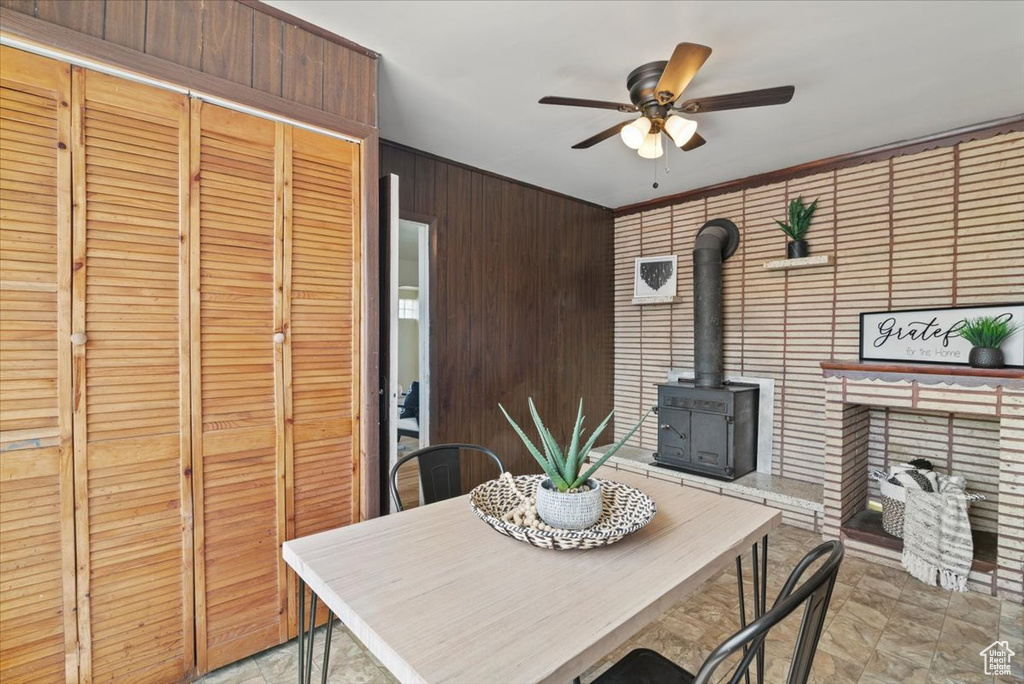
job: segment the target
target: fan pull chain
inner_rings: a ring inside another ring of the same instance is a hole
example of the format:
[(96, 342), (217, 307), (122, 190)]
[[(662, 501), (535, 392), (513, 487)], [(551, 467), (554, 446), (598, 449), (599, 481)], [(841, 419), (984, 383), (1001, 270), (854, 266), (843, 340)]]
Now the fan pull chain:
[(656, 189), (660, 186), (657, 181), (657, 176), (658, 164), (656, 159), (653, 160), (654, 172), (654, 181), (652, 185), (653, 188)]

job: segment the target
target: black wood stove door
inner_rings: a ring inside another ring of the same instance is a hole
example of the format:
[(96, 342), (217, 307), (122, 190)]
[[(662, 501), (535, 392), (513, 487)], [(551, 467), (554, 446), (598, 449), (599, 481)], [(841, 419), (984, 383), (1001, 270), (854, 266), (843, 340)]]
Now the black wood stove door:
[(692, 464), (703, 469), (717, 471), (723, 474), (728, 474), (731, 469), (728, 457), (730, 440), (728, 419), (725, 415), (694, 412), (691, 416), (690, 447)]
[(674, 464), (690, 464), (690, 447), (688, 443), (688, 437), (690, 430), (691, 413), (685, 410), (673, 409), (661, 406), (658, 413), (659, 423), (659, 436), (658, 447), (659, 457)]

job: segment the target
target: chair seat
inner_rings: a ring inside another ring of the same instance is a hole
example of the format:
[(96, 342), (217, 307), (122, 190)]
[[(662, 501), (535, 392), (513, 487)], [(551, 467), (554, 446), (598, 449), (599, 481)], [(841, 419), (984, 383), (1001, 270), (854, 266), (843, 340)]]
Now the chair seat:
[(594, 680), (593, 684), (690, 684), (695, 680), (693, 675), (675, 663), (656, 652), (649, 649), (642, 648), (633, 650)]

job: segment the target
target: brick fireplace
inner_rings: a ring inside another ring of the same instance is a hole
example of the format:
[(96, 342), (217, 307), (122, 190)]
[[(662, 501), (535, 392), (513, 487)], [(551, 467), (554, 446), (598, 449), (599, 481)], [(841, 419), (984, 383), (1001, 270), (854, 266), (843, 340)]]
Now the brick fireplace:
[[(853, 553), (891, 564), (900, 562), (900, 541), (872, 532), (864, 514), (868, 493), (868, 463), (871, 409), (883, 408), (932, 414), (976, 416), (998, 421), (999, 444), (990, 457), (998, 465), (997, 514), (997, 533), (985, 532), (975, 538), (975, 563), (970, 576), (970, 588), (1024, 603), (1024, 373), (1018, 370), (987, 371), (947, 366), (894, 366), (840, 362), (821, 363), (825, 382), (826, 421), (823, 536), (827, 539), (842, 538)], [(970, 487), (972, 472), (968, 468), (959, 472), (967, 477)]]

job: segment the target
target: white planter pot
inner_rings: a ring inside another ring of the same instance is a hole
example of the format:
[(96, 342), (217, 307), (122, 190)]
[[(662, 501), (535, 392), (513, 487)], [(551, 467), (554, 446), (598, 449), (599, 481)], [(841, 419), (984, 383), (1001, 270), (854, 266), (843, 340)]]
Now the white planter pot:
[(600, 519), (602, 512), (602, 498), (600, 484), (593, 479), (587, 480), (586, 485), (590, 487), (589, 491), (572, 493), (560, 492), (553, 485), (550, 478), (545, 478), (537, 488), (535, 495), (538, 515), (547, 524), (557, 528), (569, 530), (583, 530), (593, 525)]

